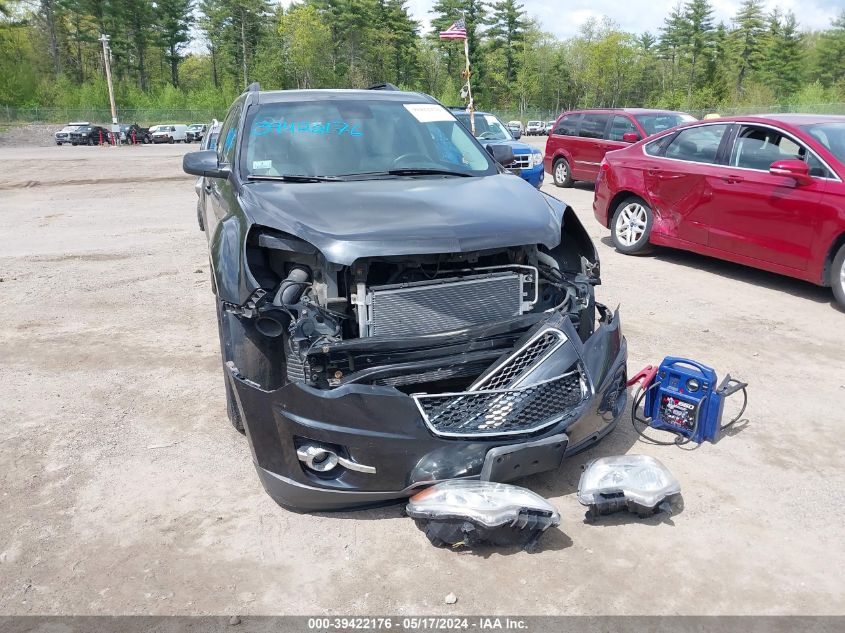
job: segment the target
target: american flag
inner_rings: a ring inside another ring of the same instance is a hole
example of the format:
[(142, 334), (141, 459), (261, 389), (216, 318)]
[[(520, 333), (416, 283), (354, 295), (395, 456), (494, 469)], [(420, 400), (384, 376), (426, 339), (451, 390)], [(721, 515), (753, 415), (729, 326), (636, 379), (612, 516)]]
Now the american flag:
[(467, 33), (465, 21), (462, 17), (445, 30), (440, 32), (439, 35), (440, 39), (444, 40), (463, 39), (467, 39)]

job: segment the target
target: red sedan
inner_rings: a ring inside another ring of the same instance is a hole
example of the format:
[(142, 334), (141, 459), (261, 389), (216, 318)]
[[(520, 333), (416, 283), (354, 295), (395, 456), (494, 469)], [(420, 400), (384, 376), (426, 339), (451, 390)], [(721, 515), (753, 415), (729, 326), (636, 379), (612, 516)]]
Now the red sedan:
[(806, 280), (819, 285), (831, 287), (839, 304), (845, 308), (845, 116), (783, 115), (725, 118), (684, 125), (606, 155), (596, 183), (593, 207), (596, 220), (610, 229), (616, 250), (628, 254), (643, 253), (653, 244), (679, 248)]

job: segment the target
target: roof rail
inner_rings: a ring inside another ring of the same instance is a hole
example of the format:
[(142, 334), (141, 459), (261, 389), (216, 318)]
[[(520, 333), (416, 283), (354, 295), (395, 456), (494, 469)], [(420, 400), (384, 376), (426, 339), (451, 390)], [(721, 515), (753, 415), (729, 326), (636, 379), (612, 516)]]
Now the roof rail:
[(368, 90), (373, 90), (396, 91), (402, 91), (398, 87), (391, 83), (386, 82), (374, 84), (368, 87)]

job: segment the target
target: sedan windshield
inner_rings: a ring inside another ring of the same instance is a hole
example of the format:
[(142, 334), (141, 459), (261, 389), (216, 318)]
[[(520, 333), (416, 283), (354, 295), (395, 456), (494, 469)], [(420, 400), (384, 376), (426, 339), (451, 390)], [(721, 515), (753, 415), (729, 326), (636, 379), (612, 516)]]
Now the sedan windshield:
[(437, 104), (374, 100), (328, 100), (265, 104), (249, 109), (245, 127), (246, 133), (241, 150), (241, 169), (246, 176), (254, 178), (291, 176), (316, 178), (332, 177), (420, 175), (424, 172), (442, 175), (484, 175), (496, 173), (495, 164), (449, 111)]
[(649, 136), (674, 127), (683, 123), (695, 121), (695, 117), (684, 113), (646, 113), (642, 114), (635, 114), (634, 116), (637, 121)]
[(800, 127), (833, 154), (841, 163), (845, 164), (845, 122), (832, 122), (828, 123), (824, 123), (800, 126)]

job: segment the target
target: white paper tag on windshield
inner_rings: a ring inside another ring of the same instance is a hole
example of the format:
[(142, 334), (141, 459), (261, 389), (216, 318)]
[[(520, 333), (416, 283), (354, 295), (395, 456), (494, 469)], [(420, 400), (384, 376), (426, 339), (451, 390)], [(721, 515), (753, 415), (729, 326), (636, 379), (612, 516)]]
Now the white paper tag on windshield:
[(270, 169), (272, 166), (272, 160), (254, 160), (252, 164), (252, 170), (266, 169)]
[(453, 121), (455, 117), (444, 108), (436, 104), (403, 104), (406, 109), (419, 121), (425, 123), (443, 121)]
[(497, 124), (498, 122), (495, 116), (489, 115), (485, 115), (485, 120), (486, 120), (488, 124)]

